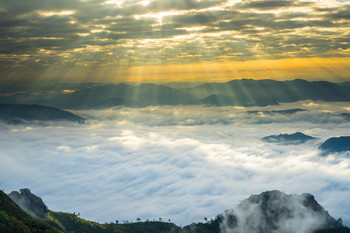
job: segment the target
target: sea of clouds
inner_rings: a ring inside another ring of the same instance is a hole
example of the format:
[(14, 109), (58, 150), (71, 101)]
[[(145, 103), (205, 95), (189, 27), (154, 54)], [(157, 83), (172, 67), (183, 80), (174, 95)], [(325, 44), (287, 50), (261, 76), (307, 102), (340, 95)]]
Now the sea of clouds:
[[(106, 110), (90, 111), (76, 111), (75, 113), (87, 119), (85, 124), (61, 123), (18, 125), (0, 124), (0, 186), (6, 193), (23, 188), (30, 188), (33, 193), (41, 197), (51, 210), (80, 213), (83, 218), (100, 222), (105, 222), (142, 219), (172, 221), (181, 226), (213, 217), (232, 207), (252, 194), (256, 194), (268, 190), (279, 190), (289, 193), (311, 193), (322, 206), (335, 218), (342, 217), (346, 225), (350, 225), (350, 179), (350, 152), (322, 156), (318, 146), (332, 136), (350, 136), (350, 121), (338, 114), (350, 112), (349, 103), (318, 103), (306, 101), (277, 106), (243, 108), (239, 107), (177, 106), (152, 106), (144, 108), (132, 108), (118, 107)], [(298, 131), (317, 138), (304, 144), (294, 145), (267, 143), (260, 139), (266, 136), (285, 133), (294, 133)], [(286, 114), (246, 113), (255, 110), (262, 111), (291, 109), (300, 108), (307, 110), (290, 115)]]

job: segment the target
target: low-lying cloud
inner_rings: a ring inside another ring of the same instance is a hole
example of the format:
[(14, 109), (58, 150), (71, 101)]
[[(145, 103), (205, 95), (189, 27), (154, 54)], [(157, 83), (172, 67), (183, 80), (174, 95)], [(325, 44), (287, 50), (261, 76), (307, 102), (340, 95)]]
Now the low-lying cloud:
[(309, 194), (295, 195), (289, 195), (276, 191), (270, 191), (257, 195), (253, 195), (233, 208), (226, 211), (222, 216), (223, 221), (220, 225), (221, 233), (255, 233), (266, 232), (277, 233), (281, 232), (286, 233), (292, 233), (296, 232), (301, 233), (310, 233), (322, 228), (327, 228), (338, 224), (335, 220), (331, 218), (327, 212), (316, 202), (313, 196)]
[[(46, 126), (34, 125), (26, 126), (1, 125), (0, 142), (0, 186), (8, 193), (28, 186), (35, 195), (41, 196), (50, 209), (71, 212), (80, 212), (82, 217), (101, 222), (105, 221), (147, 219), (170, 219), (176, 223), (184, 225), (196, 221), (203, 221), (204, 217), (213, 217), (236, 204), (251, 194), (273, 189), (281, 190), (287, 193), (313, 193), (316, 198), (335, 218), (342, 217), (346, 224), (350, 223), (348, 212), (350, 208), (348, 197), (350, 190), (350, 156), (349, 152), (321, 157), (318, 147), (320, 143), (333, 136), (350, 135), (349, 122), (338, 116), (340, 112), (347, 112), (345, 103), (299, 103), (261, 108), (250, 108), (190, 106), (173, 106), (138, 108), (127, 108), (123, 107), (100, 111), (80, 111), (74, 112), (88, 119), (84, 125), (75, 124), (65, 125), (57, 123)], [(301, 145), (285, 145), (266, 143), (261, 140), (264, 136), (300, 132), (319, 138)], [(280, 109), (291, 109), (298, 107), (308, 110), (289, 115), (281, 114), (258, 115), (246, 111), (268, 111)]]

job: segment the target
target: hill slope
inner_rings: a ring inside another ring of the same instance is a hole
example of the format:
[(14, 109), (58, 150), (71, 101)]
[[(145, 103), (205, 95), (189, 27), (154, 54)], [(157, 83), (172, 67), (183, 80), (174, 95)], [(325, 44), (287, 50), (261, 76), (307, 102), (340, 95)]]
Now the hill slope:
[(61, 110), (57, 108), (49, 107), (38, 105), (14, 104), (0, 104), (0, 120), (1, 120), (7, 123), (14, 124), (19, 124), (27, 122), (40, 121), (68, 121), (82, 123), (84, 122), (84, 119), (70, 112)]
[(253, 195), (239, 204), (239, 205), (232, 209), (227, 211), (223, 215), (223, 220), (220, 226), (223, 233), (224, 232), (232, 232), (243, 233), (247, 232), (254, 233), (261, 233), (278, 232), (291, 233), (295, 232), (302, 233), (315, 232), (321, 229), (325, 230), (330, 229), (340, 228), (342, 225), (329, 215), (317, 202), (311, 194), (293, 195), (288, 195), (278, 191), (268, 191), (257, 195)]
[(32, 232), (43, 233), (50, 233), (57, 232), (47, 225), (43, 223), (34, 220), (26, 213), (14, 202), (4, 192), (0, 191), (0, 233), (28, 233)]
[(293, 134), (286, 134), (272, 135), (264, 137), (262, 140), (270, 143), (274, 143), (291, 144), (301, 144), (307, 142), (307, 141), (316, 139), (317, 138), (307, 135), (306, 135), (300, 132), (297, 132)]
[(343, 136), (341, 137), (334, 137), (330, 138), (323, 143), (321, 144), (320, 149), (325, 153), (335, 153), (339, 152), (350, 151), (350, 136)]
[[(314, 198), (311, 194), (293, 195), (288, 195), (278, 191), (268, 191), (257, 195), (253, 195), (236, 206), (219, 215), (214, 219), (204, 223), (193, 223), (185, 227), (181, 228), (172, 223), (168, 223), (159, 221), (152, 221), (118, 224), (120, 223), (109, 223), (102, 224), (82, 219), (75, 214), (50, 211), (39, 221), (45, 222), (58, 231), (64, 232), (107, 233), (248, 233), (350, 233), (350, 229), (343, 226), (341, 220), (335, 220)], [(35, 222), (15, 204), (15, 203), (3, 193), (0, 196), (0, 219), (1, 227), (9, 225), (7, 216), (14, 216), (18, 219), (23, 219), (21, 227), (25, 228), (44, 226), (44, 224)], [(37, 200), (35, 195), (30, 193), (28, 200)], [(30, 208), (35, 205), (28, 205)], [(33, 210), (27, 209), (30, 213)], [(4, 221), (8, 225), (3, 225)], [(11, 232), (9, 231), (0, 231), (1, 232)]]
[(11, 93), (0, 90), (0, 102), (7, 103), (36, 104), (51, 106), (67, 109), (99, 109), (122, 105), (129, 107), (143, 107), (153, 105), (188, 105), (201, 104), (221, 106), (259, 106), (276, 105), (283, 102), (293, 102), (302, 100), (323, 101), (350, 101), (350, 86), (345, 83), (334, 83), (322, 81), (318, 81), (311, 82), (299, 79), (288, 81), (262, 80), (243, 79), (239, 80), (234, 80), (224, 83), (206, 83), (195, 86), (189, 84), (187, 88), (182, 85), (177, 88), (169, 86), (153, 84), (149, 84), (131, 85), (123, 83), (117, 84), (107, 84), (91, 85), (81, 84), (81, 86), (75, 86), (76, 90), (71, 92), (65, 93), (54, 90), (45, 90), (56, 93), (50, 95), (38, 94), (38, 90), (32, 91), (25, 89)]

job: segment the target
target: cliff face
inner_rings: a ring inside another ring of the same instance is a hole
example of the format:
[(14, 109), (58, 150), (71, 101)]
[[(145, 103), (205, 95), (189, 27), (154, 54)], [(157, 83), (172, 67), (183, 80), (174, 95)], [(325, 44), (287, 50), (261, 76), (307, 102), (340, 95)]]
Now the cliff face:
[(42, 233), (49, 233), (58, 232), (44, 223), (37, 221), (32, 219), (31, 216), (26, 213), (7, 195), (4, 192), (0, 191), (0, 233), (29, 233), (33, 232)]
[(31, 211), (40, 217), (44, 217), (48, 212), (48, 209), (41, 198), (33, 194), (32, 194), (30, 190), (26, 188), (27, 189), (20, 189), (20, 192), (16, 191), (14, 191), (9, 194), (10, 198), (20, 206), (25, 208)]

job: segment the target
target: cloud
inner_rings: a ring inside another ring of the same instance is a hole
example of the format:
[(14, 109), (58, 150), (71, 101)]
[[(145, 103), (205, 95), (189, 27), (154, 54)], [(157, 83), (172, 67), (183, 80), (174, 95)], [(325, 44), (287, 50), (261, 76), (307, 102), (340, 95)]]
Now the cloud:
[[(349, 3), (332, 2), (324, 5), (319, 1), (308, 2), (302, 1), (243, 1), (230, 4), (226, 1), (219, 0), (191, 1), (155, 0), (147, 2), (141, 1), (73, 1), (44, 1), (40, 0), (30, 1), (18, 0), (20, 1), (7, 1), (0, 6), (0, 64), (3, 68), (3, 76), (14, 74), (14, 67), (44, 72), (51, 69), (60, 70), (57, 66), (72, 69), (88, 67), (101, 67), (117, 68), (133, 65), (157, 64), (161, 62), (169, 64), (194, 63), (200, 61), (217, 61), (292, 58), (290, 57), (337, 57), (348, 56), (349, 44), (346, 40), (349, 27)], [(172, 53), (159, 54), (160, 48), (173, 47)]]
[(236, 6), (244, 8), (247, 8), (252, 9), (250, 8), (257, 9), (276, 9), (284, 7), (290, 7), (298, 5), (298, 2), (300, 1), (296, 1), (292, 0), (293, 1), (285, 0), (281, 1), (257, 0), (243, 0), (241, 3), (237, 4), (236, 5)]
[(264, 232), (297, 232), (304, 233), (313, 232), (318, 229), (331, 226), (336, 224), (335, 220), (332, 221), (328, 214), (315, 200), (313, 196), (309, 194), (295, 195), (287, 195), (278, 191), (270, 191), (259, 194), (261, 195), (253, 195), (236, 206), (223, 214), (223, 221), (220, 225), (221, 232), (226, 233), (242, 233), (249, 232), (253, 233)]
[[(0, 186), (7, 192), (27, 187), (35, 194), (41, 197), (51, 210), (80, 212), (82, 217), (96, 221), (135, 220), (139, 217), (144, 220), (162, 217), (183, 225), (215, 216), (252, 194), (267, 190), (276, 189), (291, 193), (313, 193), (317, 199), (335, 218), (342, 217), (346, 224), (350, 223), (347, 213), (350, 208), (348, 198), (350, 190), (350, 161), (348, 153), (340, 154), (332, 154), (326, 157), (321, 157), (318, 148), (319, 144), (332, 136), (350, 135), (348, 122), (332, 116), (320, 120), (324, 109), (332, 110), (335, 114), (344, 110), (345, 103), (327, 103), (306, 107), (308, 111), (296, 113), (290, 116), (276, 114), (262, 117), (246, 113), (251, 110), (267, 111), (300, 107), (303, 103), (296, 103), (279, 106), (259, 108), (209, 107), (198, 106), (194, 108), (185, 106), (167, 107), (150, 107), (137, 109), (119, 108), (102, 111), (83, 111), (75, 112), (89, 119), (84, 125), (76, 124), (65, 125), (61, 123), (48, 126), (32, 125), (30, 131), (25, 130), (27, 126), (13, 126), (1, 125), (0, 137), (1, 143)], [(259, 139), (269, 134), (294, 133), (299, 131), (319, 139), (300, 145), (282, 145), (265, 143)]]

